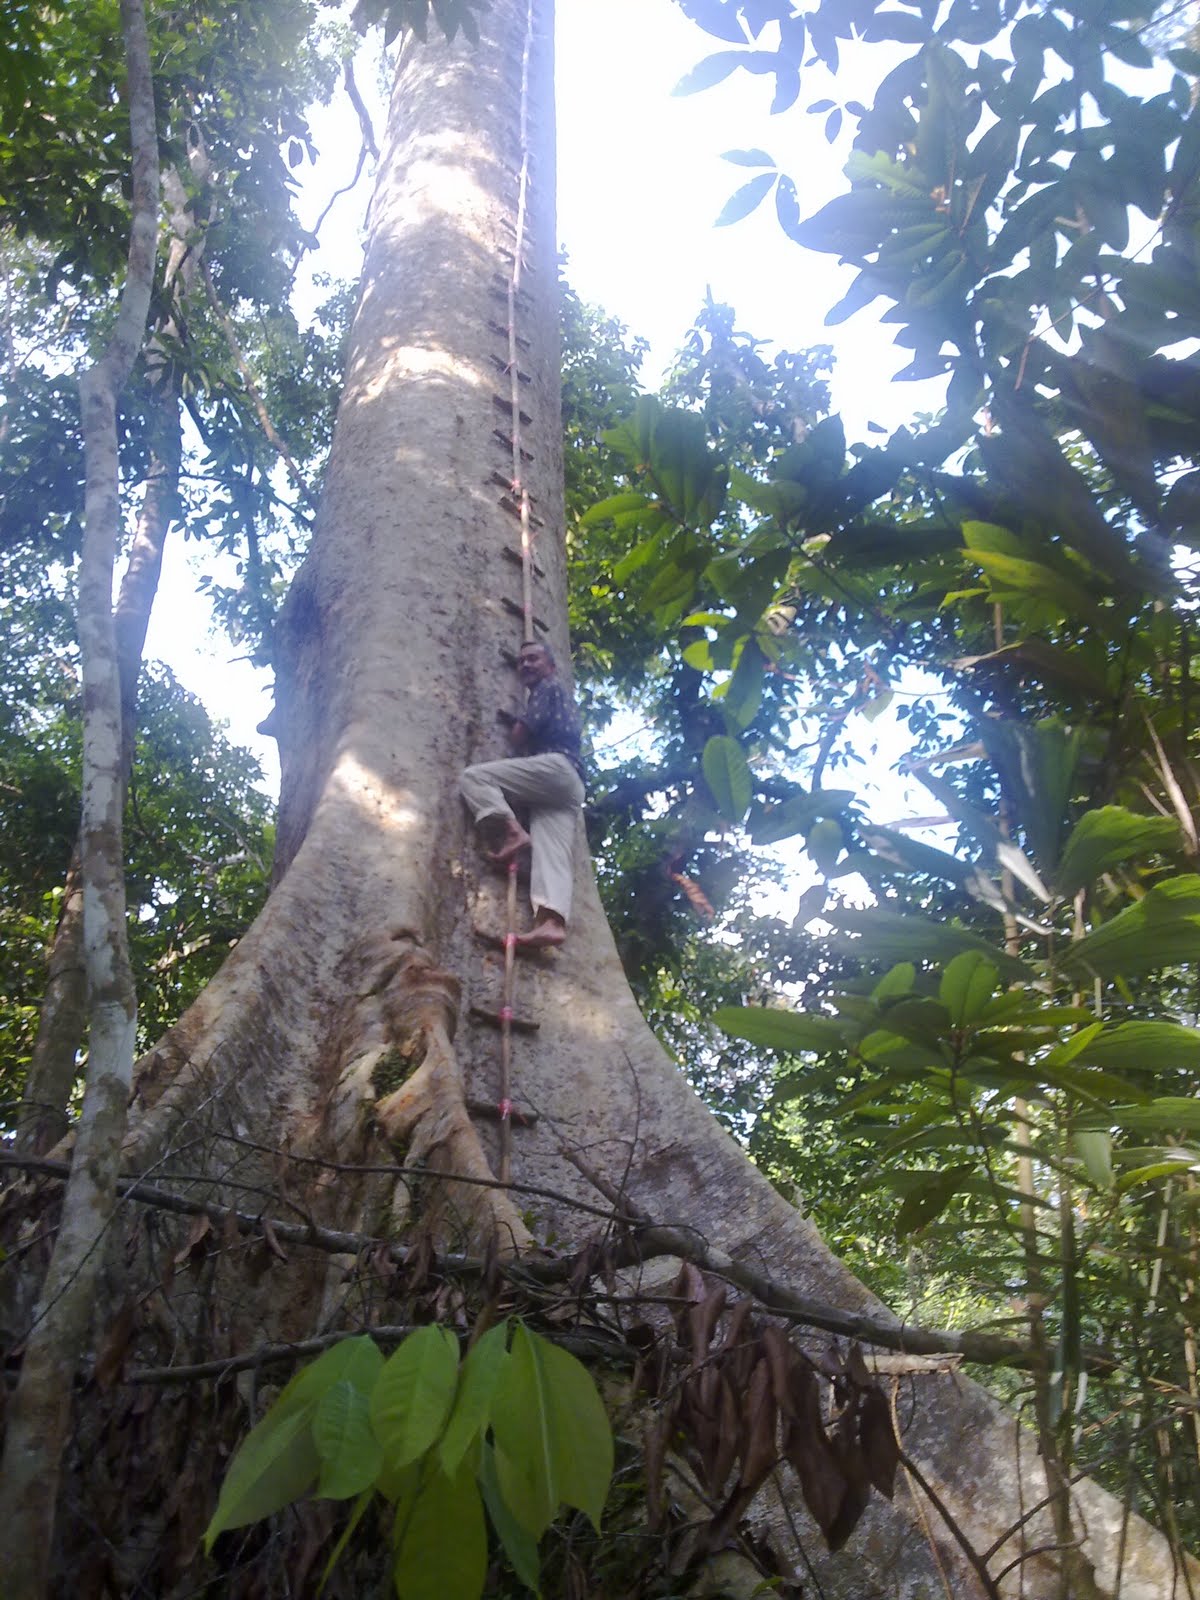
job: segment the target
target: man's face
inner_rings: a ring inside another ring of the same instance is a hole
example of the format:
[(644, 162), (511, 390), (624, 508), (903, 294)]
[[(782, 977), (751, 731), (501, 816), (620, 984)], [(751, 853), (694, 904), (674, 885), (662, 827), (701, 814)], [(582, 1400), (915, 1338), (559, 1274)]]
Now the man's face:
[(517, 666), (518, 677), (523, 686), (530, 688), (543, 679), (553, 674), (554, 667), (545, 650), (537, 646), (528, 646), (521, 649), (518, 655)]

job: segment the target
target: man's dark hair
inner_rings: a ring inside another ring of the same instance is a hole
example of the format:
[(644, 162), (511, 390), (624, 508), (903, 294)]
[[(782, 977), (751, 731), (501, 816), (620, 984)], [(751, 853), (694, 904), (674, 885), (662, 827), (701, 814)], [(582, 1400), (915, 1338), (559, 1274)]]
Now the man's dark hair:
[(544, 653), (552, 666), (557, 666), (556, 659), (550, 647), (545, 643), (536, 639), (528, 639), (521, 642), (520, 650), (534, 648)]

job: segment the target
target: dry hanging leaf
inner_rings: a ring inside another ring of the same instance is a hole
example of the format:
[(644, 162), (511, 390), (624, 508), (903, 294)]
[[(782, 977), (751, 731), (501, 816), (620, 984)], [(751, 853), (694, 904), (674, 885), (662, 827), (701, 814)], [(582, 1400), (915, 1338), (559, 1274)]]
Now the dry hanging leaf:
[(756, 1491), (777, 1461), (776, 1432), (777, 1412), (773, 1394), (770, 1368), (767, 1359), (758, 1360), (751, 1378), (745, 1409), (740, 1452), (742, 1463), (740, 1486), (750, 1492)]
[(896, 1472), (900, 1457), (900, 1446), (895, 1434), (889, 1405), (883, 1393), (877, 1388), (872, 1387), (864, 1394), (859, 1421), (859, 1438), (866, 1471), (873, 1486), (890, 1501), (893, 1497)]
[(847, 1491), (846, 1479), (826, 1433), (821, 1412), (818, 1380), (810, 1367), (799, 1363), (792, 1371), (789, 1380), (792, 1414), (784, 1429), (784, 1456), (796, 1474), (806, 1505), (826, 1540), (836, 1522)]
[(698, 1363), (707, 1357), (714, 1332), (726, 1305), (726, 1292), (723, 1285), (718, 1287), (692, 1308), (688, 1316), (688, 1336), (693, 1356), (693, 1362)]
[(268, 1218), (262, 1217), (261, 1224), (264, 1240), (269, 1251), (282, 1263), (286, 1263), (290, 1260), (287, 1253), (282, 1247), (271, 1222)]
[(736, 1396), (727, 1376), (722, 1375), (720, 1386), (720, 1406), (715, 1450), (709, 1475), (710, 1486), (715, 1493), (722, 1492), (738, 1455), (741, 1428)]
[(131, 1298), (126, 1300), (112, 1323), (109, 1333), (95, 1363), (93, 1375), (100, 1390), (107, 1390), (120, 1378), (131, 1342), (137, 1314), (137, 1302)]
[(846, 1481), (846, 1489), (840, 1508), (826, 1536), (831, 1552), (840, 1549), (852, 1533), (869, 1501), (871, 1484), (858, 1436), (859, 1404), (857, 1394), (836, 1422), (831, 1442), (836, 1459)]
[(202, 1264), (208, 1253), (208, 1238), (213, 1232), (212, 1223), (206, 1214), (200, 1214), (193, 1218), (183, 1243), (173, 1256), (173, 1262), (176, 1267), (187, 1265), (195, 1268)]
[(680, 872), (670, 872), (669, 877), (682, 891), (694, 911), (703, 921), (711, 923), (716, 919), (715, 909), (701, 888), (692, 878)]

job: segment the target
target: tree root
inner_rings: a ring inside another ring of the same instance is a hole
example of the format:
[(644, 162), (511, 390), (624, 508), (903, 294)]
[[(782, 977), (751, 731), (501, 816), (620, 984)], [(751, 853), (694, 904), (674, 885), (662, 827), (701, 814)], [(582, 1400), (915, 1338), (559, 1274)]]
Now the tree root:
[(434, 1181), (434, 1194), (424, 1197), (424, 1221), (438, 1237), (494, 1241), (502, 1257), (528, 1251), (533, 1241), (515, 1206), (504, 1190), (454, 1183), (454, 1176), (494, 1181), (494, 1174), (468, 1110), (462, 1073), (453, 1044), (460, 994), (459, 980), (438, 968), (422, 950), (392, 941), (389, 948), (370, 952), (381, 956), (367, 995), (374, 1015), (368, 1032), (374, 1036), (368, 1062), (361, 1055), (350, 1072), (360, 1084), (395, 1075), (397, 1066), (411, 1068), (402, 1082), (374, 1102), (375, 1122), (391, 1143), (404, 1146), (406, 1166), (422, 1166)]

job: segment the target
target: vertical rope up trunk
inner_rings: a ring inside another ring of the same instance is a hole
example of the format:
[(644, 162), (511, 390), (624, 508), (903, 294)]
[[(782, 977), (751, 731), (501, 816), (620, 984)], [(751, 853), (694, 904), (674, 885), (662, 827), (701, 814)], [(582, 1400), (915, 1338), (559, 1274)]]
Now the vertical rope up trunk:
[[(534, 0), (528, 0), (522, 54), (519, 123), (519, 166), (516, 227), (512, 269), (507, 290), (508, 326), (508, 366), (512, 414), (512, 458), (511, 491), (519, 509), (522, 588), (522, 641), (534, 638), (533, 572), (533, 530), (530, 497), (523, 479), (518, 319), (527, 213), (530, 166), (528, 105), (531, 55), (534, 26)], [(501, 1059), (499, 1108), (500, 1136), (499, 1176), (502, 1183), (511, 1182), (512, 1146), (512, 1027), (516, 965), (517, 867), (515, 860), (509, 863), (501, 1016)]]

